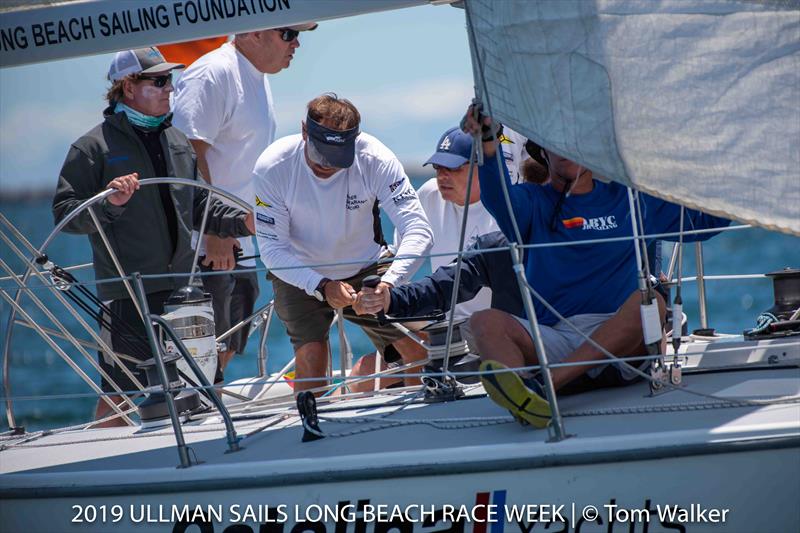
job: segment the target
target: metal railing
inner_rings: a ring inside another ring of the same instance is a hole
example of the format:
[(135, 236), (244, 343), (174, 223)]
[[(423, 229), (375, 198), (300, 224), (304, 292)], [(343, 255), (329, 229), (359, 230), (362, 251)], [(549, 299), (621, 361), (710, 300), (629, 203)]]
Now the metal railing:
[[(3, 370), (3, 383), (6, 417), (11, 429), (17, 428), (11, 397), (9, 356), (14, 327), (18, 314), (61, 356), (92, 389), (97, 389), (96, 385), (38, 324), (24, 313), (20, 303), (31, 275), (38, 277), (46, 284), (46, 274), (40, 270), (36, 261), (46, 257), (46, 253), (55, 238), (67, 225), (84, 211), (88, 211), (106, 249), (131, 299), (142, 317), (143, 315), (139, 302), (121, 265), (94, 211), (94, 207), (116, 191), (112, 189), (106, 189), (83, 202), (58, 222), (39, 248), (34, 247), (4, 215), (0, 214), (0, 221), (27, 250), (30, 256), (23, 253), (4, 232), (0, 232), (0, 237), (25, 266), (24, 274), (17, 276), (5, 263), (1, 267), (18, 286), (13, 297), (0, 289), (0, 296), (9, 303), (11, 308), (6, 327), (6, 334), (2, 348)], [(210, 205), (215, 195), (222, 197), (247, 212), (252, 208), (237, 197), (205, 182), (180, 178), (163, 177), (139, 180), (140, 187), (163, 184), (189, 186), (208, 192), (206, 206)], [(102, 349), (104, 353), (108, 354), (140, 391), (144, 388), (123, 363), (114, 351), (66, 300), (59, 290), (51, 287), (51, 292)], [(46, 306), (31, 295), (31, 299), (59, 328), (62, 335), (110, 382), (117, 392), (121, 392), (113, 382), (86, 351), (83, 344), (62, 327)], [(103, 401), (129, 424), (134, 424), (110, 399), (100, 393)], [(123, 395), (124, 401), (135, 408), (131, 401)], [(204, 217), (208, 214), (207, 208)]]
[[(4, 381), (7, 416), (11, 428), (15, 427), (11, 398), (8, 365), (8, 350), (13, 325), (22, 325), (35, 329), (45, 341), (52, 346), (52, 338), (59, 338), (69, 341), (78, 349), (99, 347), (104, 350), (111, 351), (110, 347), (104, 347), (101, 339), (95, 339), (94, 343), (77, 339), (69, 333), (39, 326), (18, 304), (26, 281), (32, 274), (45, 281), (46, 272), (40, 271), (34, 260), (41, 255), (52, 240), (52, 234), (46, 240), (44, 245), (38, 249), (33, 248), (14, 228), (15, 235), (28, 249), (33, 255), (33, 259), (28, 258), (21, 251), (16, 250), (17, 255), (24, 260), (27, 269), (23, 275), (16, 275), (8, 268), (3, 268), (9, 275), (2, 279), (13, 280), (20, 288), (14, 298), (1, 289), (2, 296), (12, 306), (12, 314), (9, 318), (9, 326), (3, 352)], [(270, 302), (254, 312), (244, 320), (216, 338), (220, 343), (253, 321), (261, 321), (261, 327), (257, 363), (258, 377), (266, 377), (269, 354), (268, 350), (267, 337), (275, 302)], [(696, 246), (697, 258), (697, 276), (693, 278), (684, 278), (684, 281), (698, 281), (698, 299), (703, 310), (705, 308), (704, 283), (706, 279), (728, 278), (732, 276), (705, 276), (703, 267), (702, 246), (699, 242)], [(513, 259), (516, 251), (516, 260), (512, 261), (517, 275), (522, 277), (522, 282), (526, 282), (520, 255), (520, 250), (528, 246), (516, 246), (512, 244), (508, 249), (512, 254)], [(210, 190), (214, 187), (190, 181), (171, 178), (159, 178), (150, 180), (142, 180), (141, 184), (152, 184), (166, 182), (174, 182), (184, 184), (188, 181), (192, 185), (197, 185)], [(343, 374), (349, 365), (349, 344), (345, 339), (340, 350), (342, 358)], [(220, 409), (223, 418), (230, 426), (228, 436), (229, 444), (235, 440), (235, 431), (228, 415)], [(669, 262), (668, 277), (672, 281), (678, 251), (677, 245)], [(141, 276), (135, 275), (131, 288), (138, 304), (143, 307), (141, 295), (137, 295), (136, 285), (141, 282)], [(144, 308), (142, 313), (151, 319), (144, 322), (152, 329), (152, 321), (159, 322), (158, 317), (150, 315)], [(178, 441), (178, 446), (182, 466), (185, 461), (184, 450), (180, 451), (187, 443)], [(561, 416), (556, 403), (553, 407), (553, 417), (556, 421)], [(98, 202), (111, 192), (105, 191), (91, 200)], [(180, 431), (179, 422), (173, 419), (177, 439)], [(0, 231), (2, 237), (13, 250), (14, 248), (7, 236)], [(91, 209), (93, 203), (89, 201), (83, 203), (82, 208)], [(0, 220), (12, 229), (13, 225), (0, 215)], [(52, 285), (49, 290), (58, 296), (60, 292)], [(61, 229), (67, 222), (63, 220), (54, 232)], [(740, 278), (764, 277), (761, 275), (748, 275)], [(590, 364), (607, 364), (607, 359)], [(91, 335), (94, 329), (83, 323)], [(547, 366), (545, 362), (538, 367), (547, 371)], [(118, 416), (126, 417), (125, 412), (117, 411)], [(568, 365), (562, 364), (552, 364), (553, 368)], [(374, 376), (365, 377), (359, 379), (373, 379)], [(526, 288), (525, 292), (530, 299), (530, 293)], [(18, 313), (22, 320), (16, 318)], [(113, 254), (113, 250), (109, 249), (109, 253)], [(179, 277), (183, 274), (173, 274)], [(264, 396), (260, 394), (256, 399)], [(73, 211), (72, 216), (77, 216)], [(211, 200), (213, 194), (208, 197)]]

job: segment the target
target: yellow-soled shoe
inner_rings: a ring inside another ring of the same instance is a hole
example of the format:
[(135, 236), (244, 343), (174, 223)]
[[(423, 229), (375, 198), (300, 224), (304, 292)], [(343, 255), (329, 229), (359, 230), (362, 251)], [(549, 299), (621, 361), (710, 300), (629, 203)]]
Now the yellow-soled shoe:
[[(541, 390), (534, 391), (527, 386), (516, 372), (508, 371), (489, 374), (481, 374), (480, 379), (489, 397), (497, 404), (510, 411), (515, 418), (523, 420), (537, 428), (543, 428), (549, 424), (551, 417), (551, 410), (545, 395)], [(492, 371), (507, 370), (507, 366), (492, 360), (486, 360), (480, 366), (481, 371)]]

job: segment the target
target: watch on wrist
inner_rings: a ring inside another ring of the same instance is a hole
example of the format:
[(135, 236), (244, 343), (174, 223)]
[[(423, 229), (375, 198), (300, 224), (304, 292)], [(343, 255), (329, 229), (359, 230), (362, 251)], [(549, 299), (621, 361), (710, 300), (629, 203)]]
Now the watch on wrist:
[(332, 280), (326, 278), (322, 278), (315, 290), (313, 294), (318, 301), (323, 302), (325, 301), (325, 296), (324, 289), (326, 284)]

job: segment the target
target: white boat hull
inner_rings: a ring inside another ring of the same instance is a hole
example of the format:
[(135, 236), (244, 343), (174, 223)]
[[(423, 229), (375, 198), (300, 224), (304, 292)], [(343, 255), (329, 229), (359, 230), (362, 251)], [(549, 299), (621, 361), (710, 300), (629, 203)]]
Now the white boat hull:
[[(368, 467), (363, 471), (368, 479), (295, 484), (253, 472), (249, 478), (237, 480), (218, 480), (218, 488), (109, 495), (99, 493), (80, 496), (5, 498), (0, 503), (0, 517), (5, 531), (47, 532), (58, 531), (198, 531), (183, 527), (194, 520), (205, 531), (298, 533), (302, 531), (348, 533), (381, 533), (394, 528), (398, 531), (499, 533), (549, 531), (569, 532), (590, 531), (646, 532), (667, 531), (797, 531), (800, 527), (800, 509), (797, 505), (797, 481), (800, 477), (800, 451), (796, 441), (792, 447), (599, 463), (517, 468), (509, 461), (508, 468), (480, 472), (394, 477), (390, 482), (372, 477)], [(742, 490), (744, 486), (766, 490)], [(481, 522), (490, 513), (491, 522)], [(787, 480), (783, 487), (775, 481)]]

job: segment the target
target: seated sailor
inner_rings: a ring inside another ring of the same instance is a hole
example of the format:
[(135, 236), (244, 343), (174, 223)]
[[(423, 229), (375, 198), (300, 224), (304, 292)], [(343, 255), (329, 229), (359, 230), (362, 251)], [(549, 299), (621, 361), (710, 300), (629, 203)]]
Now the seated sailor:
[[(483, 135), (484, 163), (479, 169), (481, 199), (509, 240), (516, 240), (511, 215), (508, 211), (500, 180), (506, 181), (522, 244), (554, 244), (588, 240), (606, 240), (593, 245), (543, 247), (525, 254), (525, 275), (533, 290), (552, 307), (548, 308), (536, 297), (533, 302), (548, 362), (591, 362), (606, 359), (605, 353), (583, 338), (585, 334), (609, 352), (619, 357), (643, 355), (646, 351), (640, 315), (641, 296), (637, 288), (638, 267), (634, 247), (630, 240), (610, 241), (604, 239), (633, 236), (627, 188), (615, 182), (608, 183), (595, 179), (590, 170), (549, 150), (545, 151), (549, 165), (550, 183), (542, 186), (527, 184), (512, 185), (502, 164), (503, 174), (498, 170), (492, 118), (480, 116), (476, 121), (470, 108), (463, 123), (466, 132)], [(491, 398), (519, 419), (538, 427), (548, 425), (551, 411), (540, 382), (531, 376), (501, 370), (540, 364), (528, 321), (496, 308), (473, 313), (470, 324), (482, 358), (483, 383)], [(681, 206), (641, 193), (644, 234), (675, 232), (681, 228)], [(553, 367), (551, 375), (556, 390), (586, 374), (591, 378), (628, 381), (637, 375), (631, 367), (616, 364)], [(729, 225), (729, 220), (686, 209), (683, 213), (684, 227), (689, 229), (720, 228)], [(665, 315), (665, 303), (661, 294), (654, 294), (661, 323)], [(714, 234), (685, 235), (683, 240), (706, 240)], [(567, 320), (584, 335), (578, 334), (567, 324)]]

